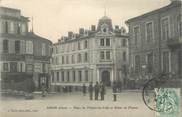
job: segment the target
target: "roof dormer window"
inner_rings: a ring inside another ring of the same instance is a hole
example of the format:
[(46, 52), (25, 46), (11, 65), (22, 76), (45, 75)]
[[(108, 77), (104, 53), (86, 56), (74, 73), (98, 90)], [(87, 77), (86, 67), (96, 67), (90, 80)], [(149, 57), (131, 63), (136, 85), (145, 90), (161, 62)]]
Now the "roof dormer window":
[(101, 27), (101, 29), (103, 33), (107, 33), (108, 31), (108, 25), (107, 24), (103, 24)]

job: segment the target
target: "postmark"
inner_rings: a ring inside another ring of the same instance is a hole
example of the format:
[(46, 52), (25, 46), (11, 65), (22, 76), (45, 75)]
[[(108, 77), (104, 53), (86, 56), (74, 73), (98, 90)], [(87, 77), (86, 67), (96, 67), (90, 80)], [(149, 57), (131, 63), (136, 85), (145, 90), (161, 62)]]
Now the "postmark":
[(155, 111), (155, 113), (156, 117), (179, 117), (180, 111), (180, 94), (181, 86), (179, 85), (171, 85), (169, 84), (174, 84), (174, 81), (171, 80), (173, 77), (168, 74), (161, 74), (151, 79), (144, 85), (142, 94), (143, 100), (146, 106), (151, 110)]

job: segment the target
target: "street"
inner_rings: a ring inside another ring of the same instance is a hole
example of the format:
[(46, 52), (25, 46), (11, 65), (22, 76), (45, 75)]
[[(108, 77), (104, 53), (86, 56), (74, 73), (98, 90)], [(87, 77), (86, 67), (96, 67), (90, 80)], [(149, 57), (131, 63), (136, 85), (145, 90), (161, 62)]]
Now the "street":
[(22, 115), (20, 116), (26, 115), (26, 117), (32, 117), (32, 116), (36, 117), (40, 117), (40, 115), (44, 117), (54, 116), (55, 117), (63, 115), (67, 117), (77, 116), (81, 116), (92, 117), (98, 115), (106, 117), (112, 117), (110, 116), (119, 117), (142, 117), (140, 116), (154, 117), (155, 112), (148, 109), (144, 104), (142, 100), (142, 96), (141, 91), (124, 91), (121, 93), (117, 95), (117, 101), (115, 102), (113, 101), (113, 97), (111, 94), (111, 89), (107, 89), (107, 92), (105, 96), (105, 100), (103, 101), (99, 101), (101, 100), (96, 101), (94, 100), (90, 101), (89, 98), (88, 94), (84, 96), (81, 92), (63, 93), (49, 94), (45, 97), (44, 98), (37, 94), (33, 100), (26, 100), (23, 98), (15, 98), (17, 99), (10, 97), (2, 97), (1, 105), (1, 111), (2, 117), (13, 117), (16, 115)]

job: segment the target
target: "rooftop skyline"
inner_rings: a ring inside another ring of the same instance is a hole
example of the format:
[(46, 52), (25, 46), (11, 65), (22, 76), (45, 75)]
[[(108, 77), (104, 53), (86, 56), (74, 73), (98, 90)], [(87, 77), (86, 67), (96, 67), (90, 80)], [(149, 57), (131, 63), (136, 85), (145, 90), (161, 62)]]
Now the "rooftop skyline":
[[(1, 0), (1, 5), (5, 7), (15, 8), (16, 9), (20, 9), (23, 16), (30, 17), (30, 21), (32, 16), (33, 18), (34, 32), (56, 43), (61, 36), (66, 36), (68, 31), (78, 32), (79, 28), (91, 29), (90, 28), (91, 25), (96, 25), (97, 27), (98, 21), (99, 19), (106, 14), (106, 15), (112, 19), (113, 25), (125, 26), (126, 28), (125, 21), (129, 19), (143, 14), (162, 7), (168, 5), (170, 2), (170, 0), (149, 0), (151, 1), (145, 0), (54, 0), (54, 2), (50, 0), (28, 0), (30, 1), (24, 0)], [(29, 27), (31, 28), (31, 23), (29, 23)]]

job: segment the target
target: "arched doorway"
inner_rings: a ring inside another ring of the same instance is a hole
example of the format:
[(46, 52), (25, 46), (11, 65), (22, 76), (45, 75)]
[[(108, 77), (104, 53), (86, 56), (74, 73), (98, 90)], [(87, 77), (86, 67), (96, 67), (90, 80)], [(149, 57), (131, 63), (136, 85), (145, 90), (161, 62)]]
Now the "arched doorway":
[(111, 83), (110, 78), (110, 72), (108, 71), (103, 71), (102, 73), (101, 80), (106, 86), (110, 86)]

